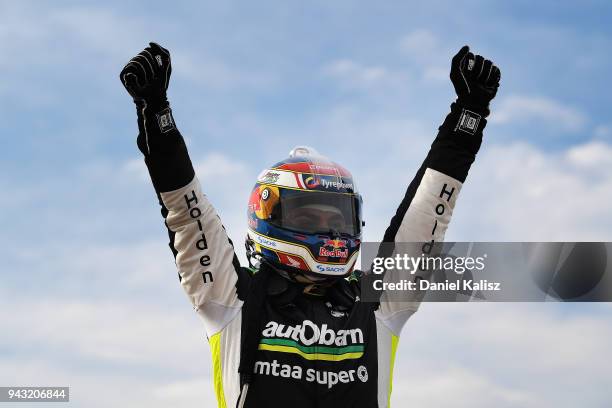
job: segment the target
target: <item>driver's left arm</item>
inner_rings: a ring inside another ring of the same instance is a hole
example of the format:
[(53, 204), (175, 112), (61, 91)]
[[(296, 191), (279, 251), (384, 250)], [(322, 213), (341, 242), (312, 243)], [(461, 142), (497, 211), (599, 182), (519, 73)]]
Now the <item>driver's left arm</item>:
[[(459, 194), (481, 145), (490, 100), (495, 96), (500, 78), (499, 69), (489, 61), (469, 53), (469, 48), (465, 47), (453, 59), (451, 78), (458, 96), (457, 101), (451, 105), (451, 111), (443, 122), (427, 156), (408, 188), (405, 195), (384, 235), (383, 242), (390, 243), (434, 243), (443, 241), (447, 229)], [(409, 317), (418, 309), (420, 300), (417, 296), (412, 302), (400, 302), (390, 300), (387, 293), (383, 293), (380, 299), (380, 306), (376, 312), (378, 317), (395, 335), (399, 335), (401, 329)]]

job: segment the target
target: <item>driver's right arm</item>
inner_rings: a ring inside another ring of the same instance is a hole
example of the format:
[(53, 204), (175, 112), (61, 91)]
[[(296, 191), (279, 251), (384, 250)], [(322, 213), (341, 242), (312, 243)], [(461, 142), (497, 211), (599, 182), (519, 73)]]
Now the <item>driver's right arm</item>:
[(176, 127), (166, 96), (171, 70), (170, 53), (155, 43), (152, 44), (131, 60), (121, 72), (120, 79), (133, 98), (137, 108), (139, 133), (137, 143), (143, 155), (161, 207), (161, 212), (164, 217), (181, 284), (198, 314), (203, 318), (207, 333), (210, 337), (220, 331), (239, 311), (242, 303), (238, 298), (236, 289), (237, 277), (240, 267), (232, 245), (215, 210), (203, 193), (193, 167), (183, 138)]

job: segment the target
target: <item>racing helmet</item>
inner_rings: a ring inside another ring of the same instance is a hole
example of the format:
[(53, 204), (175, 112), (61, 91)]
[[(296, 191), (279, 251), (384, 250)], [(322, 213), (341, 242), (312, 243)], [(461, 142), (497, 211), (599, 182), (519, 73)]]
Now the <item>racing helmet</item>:
[(268, 262), (282, 270), (323, 277), (346, 277), (353, 271), (359, 253), (363, 223), (361, 210), (362, 199), (356, 188), (351, 173), (343, 167), (323, 156), (310, 147), (298, 146), (291, 151), (288, 158), (261, 172), (251, 193), (247, 210), (248, 228), (246, 244), (249, 261)]

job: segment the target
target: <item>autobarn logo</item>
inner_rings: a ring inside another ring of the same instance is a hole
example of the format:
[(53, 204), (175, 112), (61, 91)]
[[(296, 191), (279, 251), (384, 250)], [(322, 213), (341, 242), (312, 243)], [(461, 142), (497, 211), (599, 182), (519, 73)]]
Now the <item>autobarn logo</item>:
[(323, 245), (319, 248), (319, 256), (324, 257), (344, 258), (348, 258), (348, 252), (347, 243), (345, 240), (337, 239), (329, 239), (324, 241)]
[(364, 345), (364, 339), (363, 333), (360, 328), (335, 330), (330, 329), (327, 324), (319, 326), (309, 320), (304, 320), (301, 324), (292, 326), (288, 325), (280, 324), (274, 321), (268, 322), (262, 332), (262, 336), (266, 338), (281, 338), (290, 339), (305, 346), (319, 345), (324, 346), (335, 346), (342, 347), (352, 345)]

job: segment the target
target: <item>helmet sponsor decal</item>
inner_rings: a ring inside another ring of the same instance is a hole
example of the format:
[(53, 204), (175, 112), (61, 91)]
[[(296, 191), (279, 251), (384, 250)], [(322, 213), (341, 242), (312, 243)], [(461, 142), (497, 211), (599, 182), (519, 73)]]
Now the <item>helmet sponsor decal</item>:
[(347, 190), (354, 190), (354, 186), (352, 182), (344, 182), (343, 179), (338, 178), (336, 180), (328, 178), (321, 178), (321, 179), (320, 183), (322, 187), (326, 189)]
[(310, 269), (304, 260), (300, 257), (296, 255), (286, 254), (281, 252), (277, 252), (278, 257), (280, 263), (287, 265), (294, 268), (302, 270), (309, 271)]
[(340, 192), (345, 191), (354, 191), (354, 185), (350, 178), (343, 178), (336, 176), (316, 175), (305, 173), (294, 173), (294, 174), (298, 187), (303, 189), (325, 191), (336, 191)]
[(317, 188), (320, 184), (318, 178), (313, 175), (302, 175), (304, 186), (309, 189), (313, 189)]
[(259, 180), (261, 183), (272, 184), (276, 183), (279, 178), (280, 174), (280, 173), (272, 171), (267, 171)]
[(344, 259), (348, 257), (348, 253), (347, 242), (344, 240), (336, 238), (337, 239), (329, 239), (325, 240), (319, 251), (319, 256), (324, 257), (344, 258)]
[[(358, 248), (350, 250), (348, 241), (341, 239), (327, 239), (323, 242), (328, 246), (310, 245), (306, 242), (298, 244), (299, 243), (288, 242), (259, 233), (253, 229), (248, 229), (248, 235), (255, 244), (266, 250), (271, 251), (270, 255), (274, 257), (272, 260), (290, 266), (295, 267), (296, 262), (300, 262), (302, 266), (297, 269), (319, 273), (319, 274), (341, 276), (349, 274), (354, 267), (359, 253)], [(320, 255), (321, 253), (329, 255), (324, 257)], [(317, 247), (318, 252), (311, 252)], [(322, 247), (326, 251), (321, 251)], [(292, 259), (287, 259), (288, 255)]]
[(295, 161), (291, 162), (282, 162), (275, 165), (273, 169), (276, 170), (284, 170), (299, 173), (308, 173), (312, 174), (346, 177), (351, 177), (351, 173), (347, 169), (336, 163), (331, 162), (317, 161), (312, 162), (310, 161)]
[(259, 189), (257, 185), (252, 191), (251, 195), (249, 199), (248, 208), (248, 212), (255, 212), (260, 211), (260, 200)]
[(307, 171), (295, 171), (278, 169), (264, 171), (259, 177), (257, 181), (260, 185), (264, 184), (290, 188), (295, 189), (350, 193), (356, 193), (356, 188), (350, 174), (325, 174), (311, 173)]
[(270, 190), (267, 188), (266, 188), (262, 191), (261, 195), (261, 199), (265, 201), (270, 197)]
[(317, 264), (316, 267), (318, 271), (318, 272), (323, 273), (339, 274), (345, 271), (346, 268), (342, 266), (338, 266), (328, 265)]
[(249, 199), (248, 210), (248, 215), (250, 219), (254, 214), (256, 218), (263, 220), (269, 219), (271, 216), (275, 206), (278, 204), (280, 197), (279, 187), (271, 185), (256, 185), (252, 191)]
[(261, 246), (262, 245), (274, 248), (277, 247), (277, 242), (275, 241), (259, 235), (257, 235), (256, 238), (257, 244), (258, 242)]

